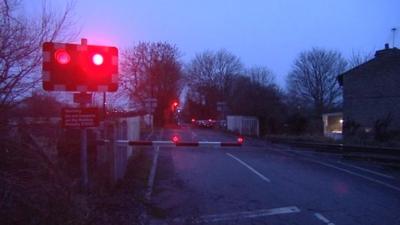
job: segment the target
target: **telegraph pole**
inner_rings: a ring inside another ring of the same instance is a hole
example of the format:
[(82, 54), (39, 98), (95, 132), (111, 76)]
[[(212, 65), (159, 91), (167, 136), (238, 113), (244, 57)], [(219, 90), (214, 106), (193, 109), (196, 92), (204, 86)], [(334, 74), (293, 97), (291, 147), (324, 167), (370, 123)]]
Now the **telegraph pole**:
[[(88, 162), (87, 155), (87, 128), (81, 128), (81, 144), (80, 148), (81, 162), (81, 171), (82, 187), (85, 192), (87, 191), (88, 185), (88, 165), (87, 160)], [(81, 40), (81, 45), (83, 46), (87, 46), (87, 39), (83, 38)], [(79, 103), (81, 108), (85, 108), (86, 106), (86, 102), (83, 101)], [(82, 95), (86, 94), (85, 92), (81, 92)]]
[(105, 122), (106, 116), (106, 92), (103, 92), (103, 106), (102, 104), (103, 108), (103, 119)]
[(395, 42), (396, 38), (395, 40), (396, 36), (397, 28), (392, 28), (391, 30), (393, 34), (393, 42), (392, 45), (394, 49), (395, 47)]

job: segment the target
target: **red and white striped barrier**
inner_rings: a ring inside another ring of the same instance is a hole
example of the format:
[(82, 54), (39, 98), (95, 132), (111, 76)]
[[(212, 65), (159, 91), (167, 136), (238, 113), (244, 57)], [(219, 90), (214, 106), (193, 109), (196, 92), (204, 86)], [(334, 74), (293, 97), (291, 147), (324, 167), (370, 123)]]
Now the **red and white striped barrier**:
[[(176, 147), (238, 147), (242, 146), (242, 142), (211, 142), (207, 141), (191, 142), (185, 142), (163, 141), (138, 141), (120, 140), (116, 140), (114, 143), (118, 145), (142, 146), (155, 146)], [(103, 144), (110, 143), (110, 140), (100, 140), (99, 139), (98, 144)]]

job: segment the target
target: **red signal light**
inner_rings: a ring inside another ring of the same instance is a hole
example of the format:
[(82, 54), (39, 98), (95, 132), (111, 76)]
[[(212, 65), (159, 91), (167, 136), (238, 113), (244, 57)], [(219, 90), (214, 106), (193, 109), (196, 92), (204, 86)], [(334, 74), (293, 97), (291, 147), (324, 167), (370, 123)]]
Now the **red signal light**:
[(58, 63), (63, 65), (68, 64), (71, 60), (70, 54), (64, 49), (58, 49), (54, 54), (55, 58)]
[(84, 41), (80, 44), (64, 43), (48, 42), (44, 42), (42, 48), (43, 52), (42, 69), (44, 76), (42, 82), (43, 89), (47, 91), (77, 91), (100, 92), (115, 92), (118, 88), (118, 51), (117, 47), (107, 46), (87, 45)]
[(193, 118), (191, 120), (192, 124), (193, 123), (197, 120)]
[(178, 106), (178, 102), (175, 101), (173, 104), (174, 107), (177, 107)]
[(237, 140), (238, 143), (241, 144), (244, 142), (244, 138), (242, 137), (238, 137)]
[(94, 54), (92, 58), (93, 63), (98, 66), (102, 65), (104, 61), (104, 59), (102, 55), (97, 53), (98, 54)]
[(179, 137), (176, 135), (175, 134), (172, 138), (172, 140), (175, 144), (176, 143), (179, 141)]

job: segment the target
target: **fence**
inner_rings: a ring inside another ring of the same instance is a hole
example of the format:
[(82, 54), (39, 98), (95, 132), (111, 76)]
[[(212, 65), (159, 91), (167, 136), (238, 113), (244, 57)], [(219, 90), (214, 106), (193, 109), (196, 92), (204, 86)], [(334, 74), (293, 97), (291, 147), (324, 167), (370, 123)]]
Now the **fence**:
[(97, 145), (97, 161), (98, 167), (105, 167), (110, 173), (111, 178), (115, 181), (121, 179), (125, 174), (128, 160), (131, 156), (135, 154), (134, 150), (132, 146), (122, 145), (113, 140), (127, 139), (132, 140), (139, 140), (140, 136), (140, 116), (120, 118), (107, 121), (102, 124), (98, 134), (97, 139), (106, 139), (110, 140), (110, 143), (105, 145)]

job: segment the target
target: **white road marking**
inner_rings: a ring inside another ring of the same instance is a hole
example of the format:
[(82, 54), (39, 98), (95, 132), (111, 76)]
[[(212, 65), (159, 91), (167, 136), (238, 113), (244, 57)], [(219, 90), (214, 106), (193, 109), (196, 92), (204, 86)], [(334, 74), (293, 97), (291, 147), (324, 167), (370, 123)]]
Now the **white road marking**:
[(317, 218), (325, 223), (329, 223), (330, 221), (321, 214), (319, 213), (314, 213), (315, 217)]
[(230, 213), (218, 214), (206, 215), (191, 219), (192, 218), (177, 218), (173, 220), (173, 222), (178, 223), (183, 223), (187, 222), (199, 224), (206, 223), (210, 223), (224, 221), (229, 221), (243, 219), (247, 219), (277, 215), (284, 214), (299, 213), (300, 211), (299, 207), (293, 206), (288, 206), (290, 207), (285, 207), (269, 209), (264, 209), (252, 211), (246, 211)]
[(226, 154), (234, 159), (247, 168), (258, 176), (263, 180), (267, 182), (271, 182), (269, 178), (265, 177), (264, 175), (259, 172), (243, 161), (233, 155), (229, 153), (226, 153)]
[(382, 181), (366, 176), (349, 170), (338, 167), (334, 165), (318, 161), (318, 160), (309, 159), (304, 157), (302, 157), (303, 159), (326, 166), (332, 168), (345, 172), (352, 175), (357, 176), (359, 177), (375, 183), (380, 184), (384, 186), (400, 192), (400, 188)]
[(385, 174), (375, 171), (361, 167), (345, 163), (344, 163), (340, 161), (338, 161), (338, 163), (343, 165), (348, 166), (353, 168), (358, 169), (362, 171), (369, 172), (369, 173), (377, 175), (383, 177), (391, 179), (395, 179), (394, 177), (389, 175)]
[[(155, 149), (154, 158), (153, 156), (152, 167), (149, 176), (147, 188), (145, 196), (145, 199), (149, 201), (151, 200), (151, 197), (154, 183), (156, 172), (158, 159), (159, 153), (159, 146), (156, 146)], [(161, 129), (159, 136), (160, 139), (163, 135), (164, 129)]]
[(316, 160), (308, 158), (303, 156), (295, 155), (284, 152), (278, 151), (280, 150), (270, 149), (273, 151), (293, 157), (297, 158), (301, 158), (304, 160), (312, 161), (313, 162), (319, 164), (345, 172), (352, 175), (362, 178), (367, 180), (384, 186), (400, 192), (400, 188), (398, 187), (379, 180), (360, 174), (346, 169), (341, 168), (331, 164), (326, 163)]
[[(154, 183), (158, 159), (159, 151), (159, 146), (157, 146), (155, 150), (155, 154), (153, 158), (152, 166), (149, 177), (148, 182), (148, 186), (145, 195), (145, 199), (150, 202)], [(149, 217), (148, 216), (146, 211), (143, 211), (143, 213), (141, 213), (141, 220), (145, 223), (143, 224), (148, 224)], [(159, 136), (160, 139), (163, 135), (164, 129), (161, 129)], [(149, 135), (145, 138), (147, 139), (151, 136)], [(153, 134), (153, 131), (150, 133)]]
[(149, 177), (148, 182), (146, 194), (145, 196), (146, 200), (150, 200), (153, 188), (154, 182), (157, 166), (158, 159), (159, 153), (159, 146), (156, 146), (155, 151), (155, 153), (153, 159), (152, 166)]
[(311, 150), (293, 150), (288, 147), (285, 148), (285, 147), (277, 145), (273, 145), (271, 146), (280, 150), (278, 150), (270, 148), (267, 149), (269, 150), (283, 152), (290, 152), (299, 154), (304, 155), (308, 153), (309, 154), (321, 155), (334, 156), (340, 156), (344, 155), (340, 153), (328, 152), (319, 152)]
[(327, 224), (328, 225), (335, 225), (335, 224), (331, 222), (331, 221), (321, 214), (319, 213), (314, 213), (315, 217), (320, 220)]
[[(373, 174), (383, 177), (391, 179), (395, 179), (394, 177), (386, 174), (375, 171), (361, 167), (346, 163), (345, 163), (341, 161), (337, 161), (337, 163), (350, 167)], [(303, 156), (305, 156), (305, 155), (300, 153), (299, 151), (293, 150), (284, 150), (284, 151), (297, 153)], [(339, 154), (337, 155), (341, 155), (343, 154)], [(294, 156), (296, 155), (291, 155)], [(276, 151), (275, 149), (274, 151)]]

